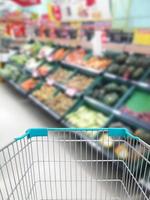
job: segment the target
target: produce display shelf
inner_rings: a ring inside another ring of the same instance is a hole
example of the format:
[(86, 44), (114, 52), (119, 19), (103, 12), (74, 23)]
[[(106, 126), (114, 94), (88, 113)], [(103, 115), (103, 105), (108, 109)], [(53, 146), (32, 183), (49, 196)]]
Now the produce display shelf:
[(96, 100), (86, 96), (84, 98), (85, 102), (86, 102), (91, 105), (102, 110), (103, 111), (111, 112), (114, 116), (116, 116), (126, 122), (131, 123), (136, 126), (139, 126), (143, 128), (144, 129), (150, 130), (150, 124), (149, 124), (142, 122), (135, 118), (129, 115), (123, 113), (119, 110), (108, 106), (100, 102), (96, 101)]
[[(150, 90), (149, 84), (144, 82), (143, 75), (142, 78), (138, 81), (124, 79), (120, 77), (110, 73), (103, 71), (104, 73), (104, 77), (108, 78), (111, 80), (117, 80), (123, 83), (127, 83), (131, 84), (131, 87), (129, 87), (129, 91), (121, 98), (115, 107), (110, 107), (104, 104), (99, 102), (92, 98), (87, 96), (85, 96), (87, 91), (89, 90), (89, 88), (83, 93), (82, 93), (84, 96), (83, 100), (90, 105), (91, 105), (97, 109), (98, 109), (105, 113), (109, 113), (108, 120), (105, 125), (107, 128), (113, 117), (116, 117), (117, 119), (134, 126), (136, 127), (143, 128), (147, 130), (150, 130), (150, 125), (139, 120), (129, 115), (122, 113), (119, 109), (119, 108), (122, 104), (128, 97), (130, 93), (132, 93), (135, 87), (135, 86), (140, 87), (146, 90)], [(55, 120), (59, 122), (65, 127), (72, 127), (72, 126), (66, 119), (65, 121), (65, 117), (72, 109), (73, 111), (76, 106), (74, 106), (67, 111), (64, 116), (61, 117), (61, 116), (45, 105), (32, 95), (33, 94), (25, 93), (19, 86), (19, 85), (14, 82), (10, 80), (6, 80), (7, 83), (17, 90), (20, 94), (28, 96), (29, 100), (38, 107), (44, 111), (50, 116), (52, 116)], [(69, 68), (72, 68), (78, 70), (84, 74), (88, 74), (96, 77), (101, 78), (99, 75), (102, 74), (103, 77), (103, 75), (102, 71), (98, 72), (96, 70), (92, 70), (86, 69), (80, 66), (73, 65), (64, 61), (59, 62), (65, 66)], [(86, 140), (89, 145), (97, 152), (101, 153), (104, 148), (97, 141), (93, 142), (89, 137), (80, 134), (76, 135), (82, 140)], [(62, 84), (60, 84), (56, 82), (52, 83), (61, 90), (62, 90), (66, 93), (69, 88), (66, 87)], [(111, 154), (107, 155), (107, 149), (104, 154), (111, 159), (114, 159)], [(142, 185), (147, 184), (149, 183), (145, 183), (143, 179), (141, 182)], [(124, 44), (117, 44), (121, 49), (121, 45), (124, 46)], [(91, 90), (93, 86), (92, 84), (91, 88)], [(80, 97), (82, 95), (80, 94), (79, 94)], [(45, 80), (46, 82), (46, 77)]]
[(91, 74), (96, 76), (101, 74), (104, 70), (96, 70), (89, 68), (83, 67), (79, 65), (76, 65), (75, 63), (75, 65), (71, 63), (69, 63), (65, 61), (61, 61), (61, 65), (62, 64), (71, 68), (75, 68), (80, 70), (82, 72), (87, 72), (91, 73)]
[(118, 76), (114, 74), (108, 73), (110, 72), (105, 72), (104, 75), (104, 77), (109, 78), (112, 80), (117, 80), (124, 83), (129, 83), (133, 85), (148, 91), (150, 91), (150, 84), (146, 83), (145, 82), (141, 80), (137, 81), (129, 79), (126, 79), (122, 77)]
[(41, 102), (31, 94), (28, 96), (28, 97), (30, 101), (40, 108), (41, 109), (45, 111), (45, 112), (51, 116), (57, 121), (59, 121), (61, 118), (58, 114), (48, 107)]
[(117, 116), (121, 119), (127, 121), (125, 122), (132, 123), (134, 125), (139, 126), (144, 129), (146, 129), (150, 131), (150, 124), (148, 123), (144, 123), (146, 122), (141, 121), (138, 119), (128, 114), (124, 113), (123, 113), (120, 111), (116, 109), (112, 109), (112, 113)]
[(112, 112), (112, 108), (103, 103), (98, 101), (95, 99), (88, 96), (85, 96), (84, 98), (85, 102), (86, 102), (91, 105), (102, 110), (103, 111), (105, 111)]

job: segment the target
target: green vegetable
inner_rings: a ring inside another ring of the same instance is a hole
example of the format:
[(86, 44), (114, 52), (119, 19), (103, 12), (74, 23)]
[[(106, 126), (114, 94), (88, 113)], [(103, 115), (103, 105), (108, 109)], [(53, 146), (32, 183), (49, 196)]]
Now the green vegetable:
[(116, 103), (116, 102), (119, 98), (119, 95), (116, 93), (112, 93), (105, 95), (105, 96), (103, 100), (105, 101), (103, 102), (109, 105), (112, 105)]
[(120, 87), (118, 87), (118, 89), (121, 93), (125, 93), (128, 89), (129, 88), (125, 85), (120, 85)]
[(120, 69), (118, 70), (118, 74), (121, 75), (123, 75), (127, 69), (127, 66), (125, 65), (120, 66)]
[(137, 68), (135, 72), (133, 73), (132, 78), (135, 79), (140, 78), (138, 77), (142, 76), (143, 72), (144, 72), (144, 68)]
[(118, 55), (116, 58), (116, 62), (120, 64), (124, 63), (126, 61), (127, 55), (128, 54), (123, 54), (125, 53)]
[(85, 106), (81, 106), (80, 108), (73, 112), (67, 115), (66, 118), (68, 121), (76, 127), (83, 128), (94, 128), (103, 127), (105, 124), (108, 118), (102, 113), (97, 111), (93, 110), (92, 109)]
[(109, 83), (104, 86), (105, 90), (108, 92), (114, 91), (114, 90), (118, 89), (118, 84), (117, 84), (113, 82), (114, 83)]
[(126, 64), (129, 65), (136, 65), (138, 62), (137, 56), (133, 55), (130, 55), (126, 61)]
[(108, 68), (108, 72), (113, 73), (119, 72), (118, 71), (120, 67), (118, 64), (115, 63), (113, 64)]

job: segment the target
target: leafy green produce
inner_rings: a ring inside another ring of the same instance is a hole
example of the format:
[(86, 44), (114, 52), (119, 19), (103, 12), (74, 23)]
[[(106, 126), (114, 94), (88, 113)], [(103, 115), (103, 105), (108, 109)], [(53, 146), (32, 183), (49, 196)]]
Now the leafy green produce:
[(9, 79), (16, 81), (16, 80), (20, 75), (20, 71), (17, 69), (18, 68), (10, 64), (7, 64), (4, 68), (0, 69), (0, 76), (4, 78)]
[(67, 115), (66, 118), (70, 123), (76, 127), (83, 128), (94, 128), (103, 127), (108, 119), (108, 117), (106, 117), (103, 113), (95, 111), (90, 108), (86, 106), (81, 106), (80, 108), (73, 112)]
[(93, 98), (98, 100), (108, 105), (111, 105), (112, 106), (116, 104), (119, 99), (128, 89), (127, 85), (118, 83), (116, 82), (112, 82), (110, 83), (104, 80), (101, 83), (100, 81), (100, 86), (97, 86), (94, 90), (92, 94), (92, 96)]
[(19, 84), (23, 82), (30, 77), (29, 76), (27, 73), (22, 73), (24, 74), (21, 74), (17, 81), (18, 85)]
[(43, 45), (39, 42), (35, 42), (34, 44), (33, 42), (31, 49), (31, 53), (35, 55), (36, 54), (39, 52), (42, 46)]
[(24, 65), (28, 59), (29, 58), (25, 55), (21, 54), (17, 54), (13, 55), (10, 59), (10, 61), (18, 65)]

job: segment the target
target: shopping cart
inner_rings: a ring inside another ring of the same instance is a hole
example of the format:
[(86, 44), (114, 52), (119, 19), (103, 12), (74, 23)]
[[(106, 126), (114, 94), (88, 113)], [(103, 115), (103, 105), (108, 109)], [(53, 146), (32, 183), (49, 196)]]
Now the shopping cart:
[[(150, 175), (148, 171), (150, 167), (149, 155), (150, 153), (150, 147), (140, 139), (132, 135), (125, 129), (106, 128), (100, 129), (78, 129), (72, 128), (68, 129), (64, 128), (43, 128), (39, 129), (30, 129), (21, 137), (17, 138), (7, 146), (0, 150), (0, 199), (5, 200), (88, 200), (149, 200), (150, 196), (147, 188), (140, 184), (140, 180), (150, 180)], [(117, 156), (115, 150), (118, 145), (124, 146), (127, 150)], [(103, 141), (98, 138), (106, 138), (102, 146)], [(93, 133), (94, 139), (91, 138)], [(105, 135), (106, 137), (101, 137)]]

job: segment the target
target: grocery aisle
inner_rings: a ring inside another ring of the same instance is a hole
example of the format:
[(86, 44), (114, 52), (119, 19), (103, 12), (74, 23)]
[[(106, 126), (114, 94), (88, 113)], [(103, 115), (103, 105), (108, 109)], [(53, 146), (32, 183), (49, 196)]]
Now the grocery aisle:
[(5, 145), (15, 137), (22, 134), (26, 130), (31, 127), (58, 127), (59, 125), (52, 119), (47, 115), (34, 106), (33, 104), (26, 99), (22, 97), (16, 92), (11, 88), (5, 84), (0, 83), (0, 147), (4, 146)]

